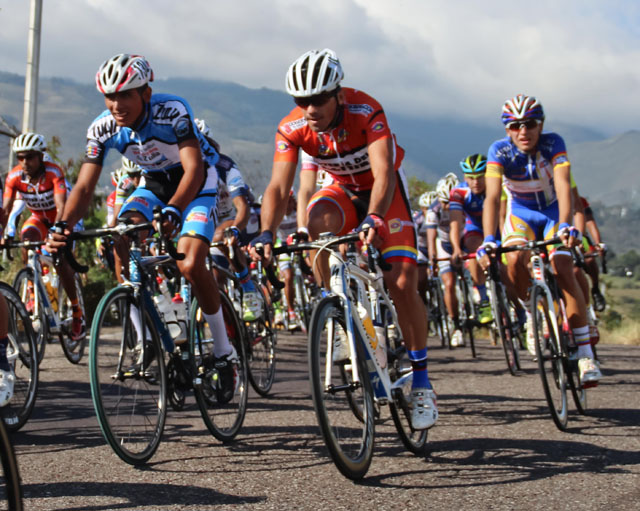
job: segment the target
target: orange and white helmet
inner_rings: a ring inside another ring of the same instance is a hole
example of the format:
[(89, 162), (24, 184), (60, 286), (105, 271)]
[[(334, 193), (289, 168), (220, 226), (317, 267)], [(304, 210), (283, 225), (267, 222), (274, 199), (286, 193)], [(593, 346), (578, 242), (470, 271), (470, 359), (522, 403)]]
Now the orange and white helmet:
[(301, 56), (289, 67), (286, 78), (286, 87), (287, 93), (295, 97), (308, 97), (335, 90), (339, 85), (344, 76), (343, 70), (336, 54), (333, 50), (326, 49), (308, 51)]
[(138, 88), (147, 84), (153, 80), (153, 72), (148, 62), (142, 55), (118, 54), (104, 62), (100, 67), (96, 75), (96, 84), (98, 91), (104, 94), (110, 94), (131, 89)]

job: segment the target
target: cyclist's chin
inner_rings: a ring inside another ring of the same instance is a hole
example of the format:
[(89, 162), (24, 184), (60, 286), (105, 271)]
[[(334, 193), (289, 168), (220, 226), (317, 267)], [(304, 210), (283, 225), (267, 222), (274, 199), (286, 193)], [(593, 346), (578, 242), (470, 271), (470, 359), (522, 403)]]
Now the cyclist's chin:
[(323, 118), (315, 120), (311, 119), (307, 119), (307, 122), (310, 129), (315, 132), (322, 132), (326, 131), (329, 125), (329, 123)]

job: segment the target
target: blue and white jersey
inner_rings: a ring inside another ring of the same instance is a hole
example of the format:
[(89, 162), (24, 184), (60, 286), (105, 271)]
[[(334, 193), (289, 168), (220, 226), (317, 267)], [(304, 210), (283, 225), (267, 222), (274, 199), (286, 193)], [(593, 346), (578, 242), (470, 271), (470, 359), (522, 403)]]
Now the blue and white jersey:
[(218, 190), (217, 213), (219, 223), (232, 218), (235, 210), (233, 203), (233, 199), (240, 196), (248, 197), (248, 187), (244, 181), (242, 176), (234, 161), (226, 155), (220, 153), (220, 158), (215, 166), (218, 173)]
[(102, 165), (109, 150), (114, 148), (127, 158), (141, 167), (144, 173), (151, 176), (155, 173), (167, 173), (173, 170), (181, 169), (181, 165), (178, 144), (186, 140), (196, 138), (200, 146), (206, 169), (210, 172), (218, 160), (218, 154), (196, 127), (192, 111), (186, 100), (175, 95), (163, 94), (154, 94), (146, 106), (143, 118), (134, 128), (118, 126), (112, 114), (107, 110), (97, 117), (88, 128), (85, 161)]

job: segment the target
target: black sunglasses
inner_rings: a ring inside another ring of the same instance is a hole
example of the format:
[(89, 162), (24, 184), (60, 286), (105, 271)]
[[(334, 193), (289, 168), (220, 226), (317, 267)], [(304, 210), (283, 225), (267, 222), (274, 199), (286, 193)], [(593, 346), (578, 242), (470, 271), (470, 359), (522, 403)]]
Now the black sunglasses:
[(31, 159), (37, 156), (40, 153), (34, 152), (30, 152), (32, 153), (22, 154), (18, 154), (16, 157), (18, 161), (21, 161)]
[(533, 120), (511, 122), (511, 123), (507, 124), (507, 128), (511, 131), (520, 131), (525, 126), (528, 130), (532, 130), (542, 123), (540, 120), (533, 119)]
[(333, 90), (335, 91), (327, 92), (308, 97), (294, 97), (294, 101), (296, 105), (302, 108), (307, 108), (310, 106), (319, 107), (323, 106), (333, 97), (337, 95), (337, 90)]

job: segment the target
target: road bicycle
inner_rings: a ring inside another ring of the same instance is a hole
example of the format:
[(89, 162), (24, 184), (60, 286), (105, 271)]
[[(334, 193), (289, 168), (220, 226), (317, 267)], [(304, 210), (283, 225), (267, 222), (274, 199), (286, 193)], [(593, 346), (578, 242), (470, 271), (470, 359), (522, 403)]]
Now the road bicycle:
[[(323, 252), (328, 252), (331, 271), (331, 295), (322, 298), (314, 308), (309, 329), (309, 368), (314, 407), (324, 441), (335, 464), (345, 477), (356, 480), (364, 477), (372, 461), (374, 443), (376, 406), (389, 405), (392, 418), (401, 440), (407, 449), (421, 455), (426, 447), (427, 430), (413, 430), (411, 423), (411, 408), (408, 398), (411, 386), (412, 374), (395, 308), (384, 287), (381, 266), (388, 268), (377, 250), (369, 245), (367, 249), (367, 269), (362, 269), (357, 262), (341, 254), (336, 247), (341, 244), (358, 241), (358, 233), (339, 236), (325, 234), (316, 241), (273, 249), (273, 254), (299, 250), (318, 250), (316, 257)], [(333, 353), (338, 351), (336, 343), (347, 343), (349, 356), (341, 360)]]
[[(244, 333), (232, 303), (224, 293), (220, 293), (221, 305), (229, 338), (239, 356), (233, 362), (233, 385), (225, 387), (221, 367), (213, 354), (214, 343), (196, 299), (190, 300), (189, 286), (181, 290), (182, 297), (188, 308), (187, 341), (177, 345), (154, 299), (156, 268), (163, 267), (184, 256), (177, 254), (172, 243), (160, 239), (157, 255), (143, 255), (142, 244), (134, 233), (152, 229), (152, 222), (134, 225), (120, 224), (114, 227), (75, 232), (68, 239), (83, 239), (106, 236), (129, 237), (132, 241), (129, 253), (129, 279), (106, 294), (98, 305), (91, 327), (89, 370), (92, 399), (101, 429), (107, 442), (122, 460), (133, 465), (145, 464), (156, 451), (161, 439), (165, 423), (168, 398), (174, 409), (181, 409), (184, 404), (184, 393), (193, 389), (204, 422), (212, 435), (223, 442), (231, 441), (240, 430), (246, 413), (248, 388)], [(83, 269), (71, 255), (70, 264), (79, 271)], [(161, 213), (156, 211), (156, 222), (161, 222)]]
[(432, 270), (427, 281), (426, 299), (429, 323), (434, 334), (439, 337), (443, 348), (449, 346), (451, 337), (449, 320), (445, 303), (441, 278)]
[(495, 257), (490, 257), (490, 263), (486, 271), (489, 296), (494, 320), (492, 326), (502, 345), (508, 370), (513, 376), (521, 369), (520, 363), (519, 350), (523, 343), (523, 331), (513, 314), (513, 310), (500, 275), (500, 262), (501, 254), (506, 252), (505, 247), (500, 246), (495, 251)]
[(2, 469), (2, 476), (0, 479), (0, 502), (5, 503), (9, 511), (20, 511), (23, 509), (22, 496), (22, 490), (18, 464), (13, 447), (6, 429), (3, 425), (3, 421), (0, 421), (0, 461)]
[(584, 414), (587, 407), (587, 397), (586, 388), (581, 385), (579, 376), (578, 361), (574, 356), (576, 347), (566, 310), (565, 300), (559, 288), (546, 251), (546, 246), (562, 244), (559, 237), (544, 241), (531, 241), (521, 245), (502, 247), (503, 252), (523, 250), (530, 250), (530, 265), (532, 277), (532, 285), (530, 289), (530, 309), (532, 314), (536, 356), (543, 389), (551, 416), (558, 429), (565, 431), (568, 423), (568, 388), (571, 393), (578, 412)]
[[(241, 325), (245, 331), (246, 347), (245, 345), (249, 381), (258, 394), (265, 396), (269, 394), (275, 379), (276, 365), (276, 359), (277, 331), (274, 325), (274, 314), (272, 304), (272, 297), (267, 295), (261, 278), (258, 278), (258, 270), (251, 272), (255, 290), (259, 294), (262, 305), (260, 314), (251, 322), (241, 321)], [(218, 264), (210, 257), (209, 264), (225, 277), (224, 291), (231, 300), (240, 318), (244, 318), (243, 299), (244, 292), (240, 281), (232, 271)], [(222, 250), (226, 250), (230, 261), (234, 262), (236, 258), (234, 250), (224, 242), (218, 242), (211, 245)]]
[[(39, 364), (43, 360), (47, 344), (55, 340), (59, 341), (66, 358), (73, 364), (78, 364), (84, 355), (87, 339), (86, 335), (74, 340), (72, 336), (72, 327), (73, 315), (71, 302), (57, 273), (51, 256), (44, 254), (40, 250), (45, 241), (7, 241), (4, 246), (8, 251), (8, 258), (12, 259), (10, 249), (21, 247), (28, 249), (27, 266), (21, 269), (16, 275), (13, 285), (30, 314), (34, 330), (37, 334), (37, 358)], [(75, 273), (74, 282), (80, 306), (84, 317), (84, 302), (81, 281), (79, 275)]]
[(39, 371), (37, 359), (36, 336), (32, 328), (31, 320), (20, 297), (12, 287), (4, 282), (0, 282), (0, 293), (5, 297), (8, 308), (8, 333), (9, 343), (7, 349), (7, 357), (15, 375), (14, 388), (14, 393), (10, 402), (0, 409), (0, 416), (7, 430), (11, 432), (19, 430), (27, 421), (31, 414), (35, 404), (37, 394)]

